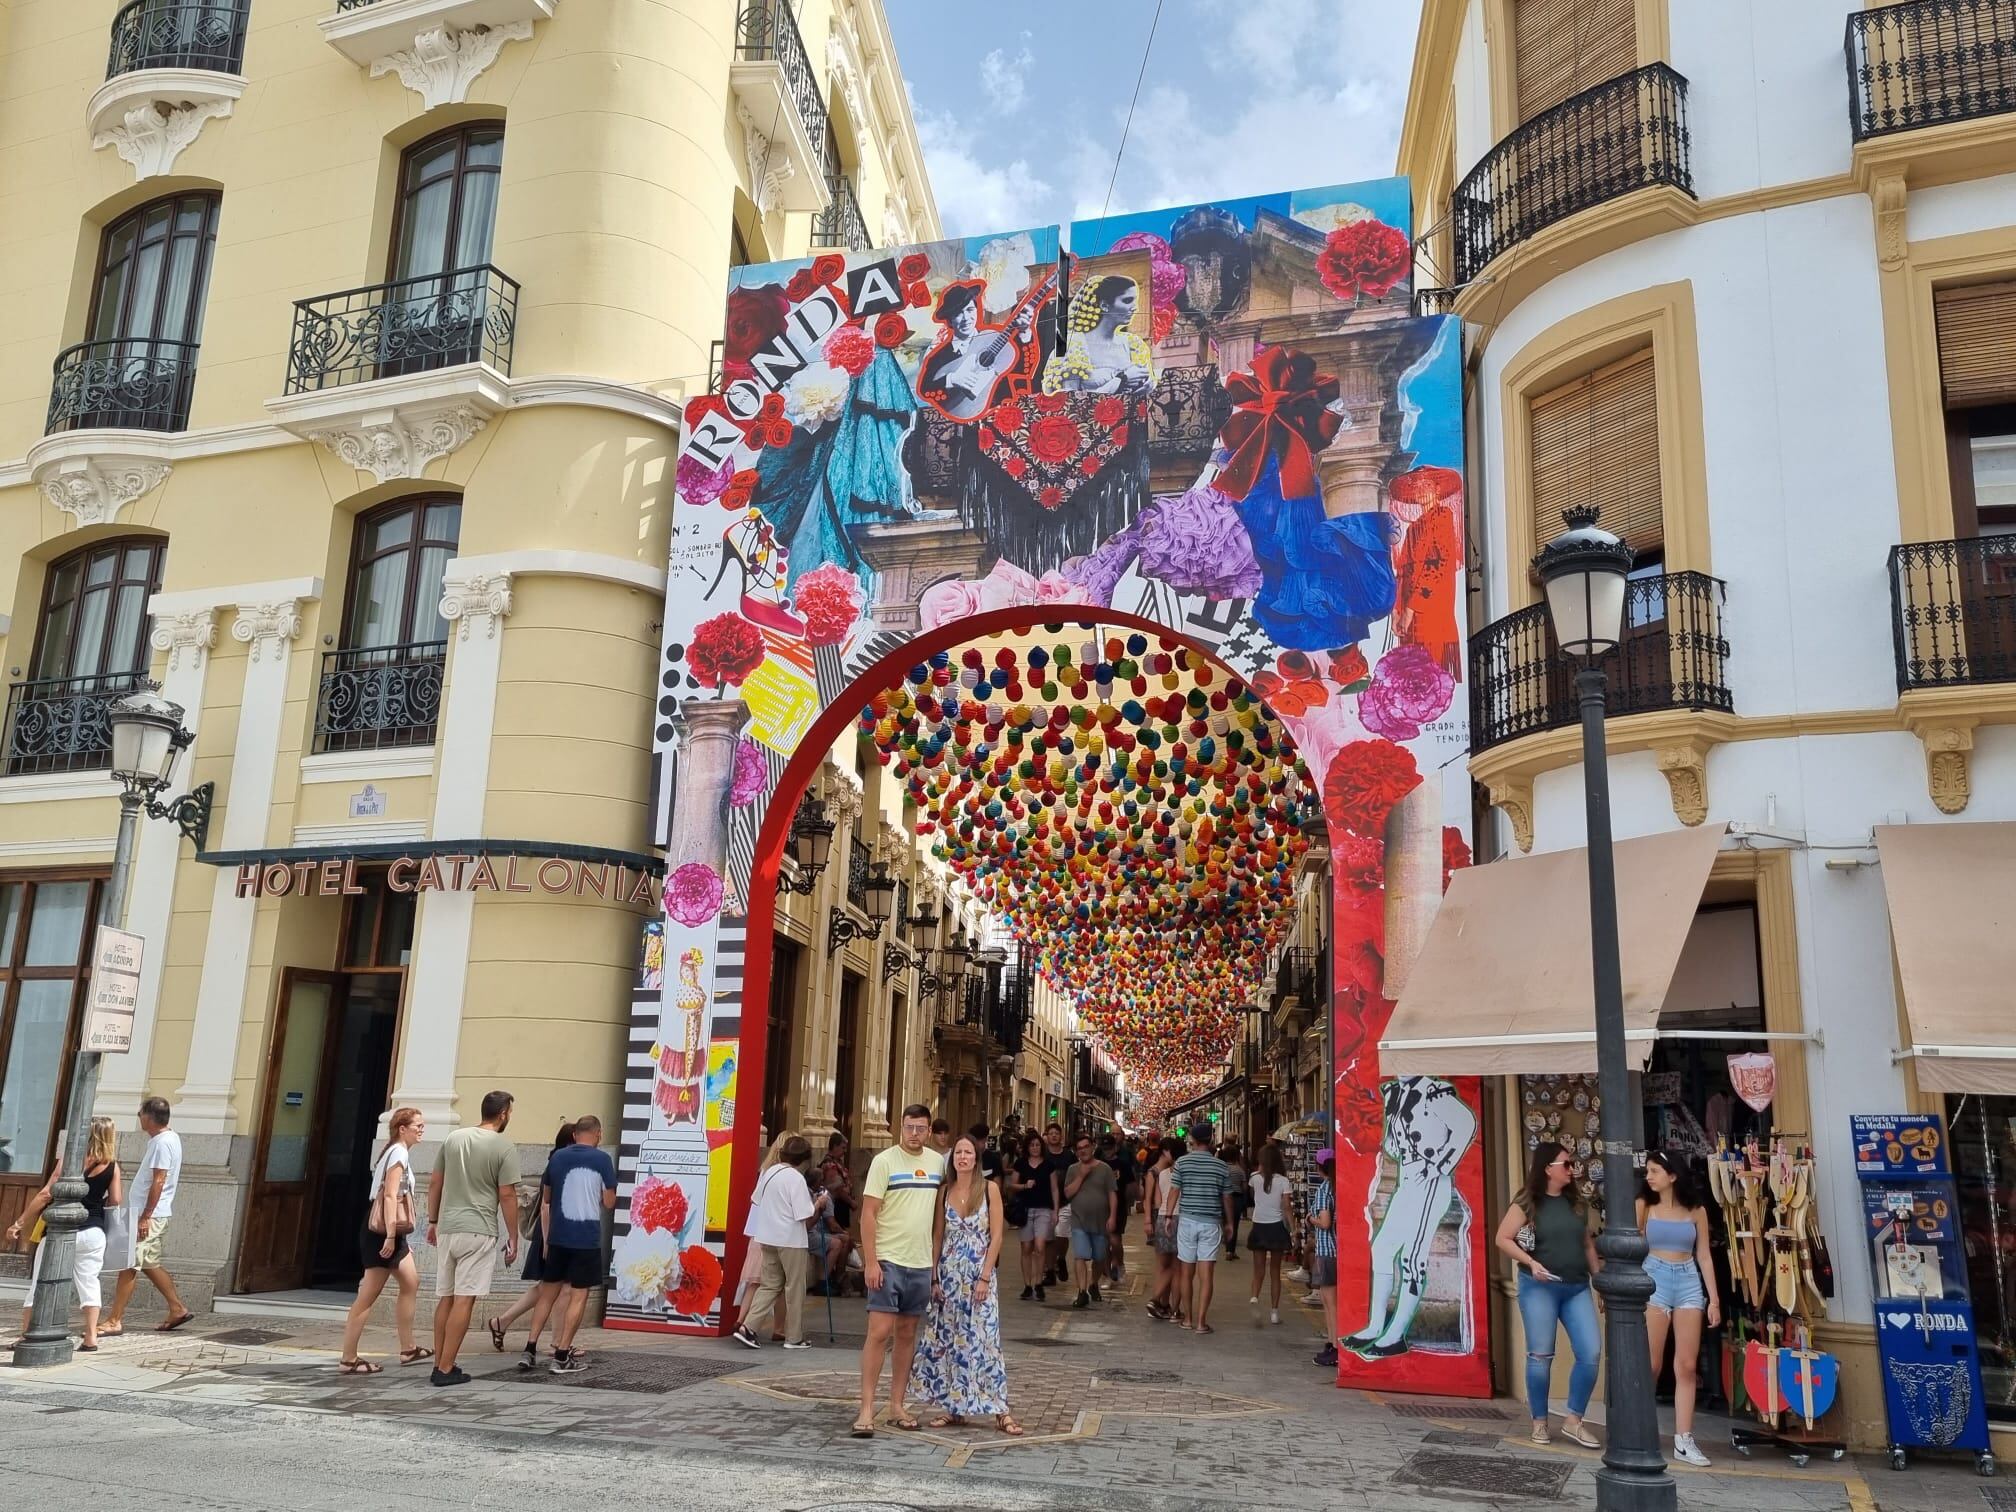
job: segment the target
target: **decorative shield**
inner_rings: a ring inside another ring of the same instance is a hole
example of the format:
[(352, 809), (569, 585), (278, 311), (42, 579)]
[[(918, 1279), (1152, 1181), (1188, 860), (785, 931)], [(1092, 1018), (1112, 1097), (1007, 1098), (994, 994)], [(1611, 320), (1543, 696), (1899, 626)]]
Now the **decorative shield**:
[(1777, 1358), (1781, 1351), (1769, 1347), (1761, 1341), (1752, 1339), (1744, 1347), (1743, 1380), (1752, 1410), (1766, 1422), (1775, 1420), (1786, 1407), (1785, 1395), (1779, 1383)]
[(1751, 1052), (1727, 1057), (1728, 1073), (1735, 1093), (1754, 1110), (1762, 1114), (1774, 1099), (1776, 1082), (1774, 1057), (1770, 1053)]
[(1780, 1351), (1778, 1365), (1779, 1382), (1785, 1403), (1804, 1420), (1808, 1428), (1832, 1406), (1837, 1392), (1839, 1371), (1838, 1363), (1834, 1357), (1822, 1352), (1789, 1349)]

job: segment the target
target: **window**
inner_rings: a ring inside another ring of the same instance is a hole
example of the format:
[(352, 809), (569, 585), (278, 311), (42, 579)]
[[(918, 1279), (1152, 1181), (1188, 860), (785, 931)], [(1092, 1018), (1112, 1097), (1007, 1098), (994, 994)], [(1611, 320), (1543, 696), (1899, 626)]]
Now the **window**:
[(8, 774), (86, 770), (107, 764), (111, 746), (105, 710), (114, 699), (132, 690), (148, 670), (149, 598), (160, 586), (164, 547), (160, 540), (126, 539), (100, 542), (54, 562), (46, 578), (29, 679), (9, 689), (7, 765)]
[(1584, 90), (1633, 70), (1638, 65), (1634, 0), (1513, 0), (1513, 70), (1517, 121), (1523, 124)]
[(1533, 540), (1544, 543), (1561, 533), (1563, 511), (1596, 498), (1602, 502), (1602, 526), (1628, 542), (1641, 565), (1661, 558), (1664, 542), (1656, 373), (1652, 349), (1648, 347), (1529, 400)]
[(49, 414), (49, 431), (110, 426), (180, 431), (187, 423), (220, 203), (214, 193), (190, 193), (149, 203), (113, 223), (103, 234), (86, 340), (58, 358), (56, 387)]
[(63, 1116), (83, 987), (88, 975), (89, 922), (96, 914), (101, 883), (94, 878), (55, 878), (0, 882), (0, 1230), (17, 1215), (48, 1169)]
[(504, 137), (502, 124), (481, 122), (436, 135), (409, 149), (404, 156), (390, 277), (396, 281), (482, 266), (490, 260)]
[(324, 655), (316, 727), (316, 751), (371, 749), (431, 744), (439, 711), (448, 630), (439, 608), (446, 565), (458, 550), (460, 501), (451, 497), (427, 497), (386, 504), (359, 517), (355, 527), (342, 647)]
[(1958, 537), (2016, 534), (2016, 344), (2008, 335), (2016, 326), (2016, 281), (1938, 289), (1934, 297), (1943, 404), (1947, 413), (1949, 472)]

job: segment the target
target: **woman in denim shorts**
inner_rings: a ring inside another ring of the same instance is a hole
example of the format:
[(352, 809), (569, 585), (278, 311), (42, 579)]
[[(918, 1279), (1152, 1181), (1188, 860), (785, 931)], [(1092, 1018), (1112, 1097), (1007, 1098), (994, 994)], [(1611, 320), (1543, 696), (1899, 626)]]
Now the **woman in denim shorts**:
[(1644, 1266), (1656, 1286), (1645, 1312), (1654, 1372), (1658, 1371), (1670, 1330), (1675, 1344), (1675, 1457), (1691, 1465), (1706, 1466), (1710, 1463), (1695, 1443), (1692, 1430), (1696, 1390), (1696, 1374), (1704, 1315), (1709, 1328), (1720, 1324), (1720, 1312), (1710, 1251), (1708, 1215), (1681, 1156), (1661, 1151), (1649, 1152), (1637, 1204), (1637, 1217), (1650, 1249)]

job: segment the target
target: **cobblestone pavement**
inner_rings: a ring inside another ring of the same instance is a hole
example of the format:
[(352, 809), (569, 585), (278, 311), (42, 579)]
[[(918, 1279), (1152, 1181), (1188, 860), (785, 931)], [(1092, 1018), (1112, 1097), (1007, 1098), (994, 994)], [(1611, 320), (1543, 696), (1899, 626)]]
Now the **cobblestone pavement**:
[[(79, 1442), (88, 1418), (114, 1443), (141, 1424), (185, 1424), (192, 1435), (149, 1445), (147, 1470), (130, 1503), (100, 1483), (87, 1488), (93, 1509), (274, 1505), (217, 1490), (231, 1456), (250, 1454), (257, 1471), (229, 1471), (231, 1487), (286, 1484), (288, 1463), (314, 1464), (323, 1437), (369, 1419), (404, 1464), (462, 1463), (453, 1485), (436, 1492), (411, 1484), (418, 1505), (518, 1504), (531, 1464), (630, 1466), (598, 1505), (627, 1506), (629, 1490), (690, 1474), (713, 1486), (704, 1502), (672, 1496), (635, 1504), (800, 1509), (835, 1503), (867, 1505), (878, 1486), (896, 1508), (1249, 1509), (1593, 1508), (1596, 1454), (1530, 1445), (1519, 1405), (1431, 1401), (1336, 1389), (1310, 1358), (1319, 1342), (1315, 1309), (1286, 1308), (1280, 1326), (1235, 1294), (1214, 1305), (1217, 1334), (1201, 1338), (1147, 1319), (1138, 1291), (1090, 1310), (1006, 1300), (1002, 1306), (1013, 1407), (1029, 1436), (1010, 1440), (986, 1425), (903, 1433), (885, 1423), (871, 1442), (849, 1438), (863, 1318), (858, 1300), (836, 1304), (835, 1339), (829, 1346), (823, 1304), (807, 1309), (813, 1352), (747, 1351), (729, 1342), (598, 1331), (582, 1336), (591, 1365), (581, 1376), (521, 1375), (478, 1328), (463, 1361), (478, 1380), (450, 1391), (430, 1388), (425, 1367), (402, 1369), (390, 1352), (388, 1303), (364, 1347), (386, 1370), (373, 1378), (340, 1377), (333, 1366), (340, 1331), (331, 1324), (210, 1317), (173, 1336), (139, 1332), (54, 1371), (0, 1373), (0, 1483), (48, 1481), (38, 1506), (66, 1506), (60, 1444)], [(1965, 1465), (1927, 1465), (1898, 1476), (1873, 1459), (1795, 1468), (1763, 1453), (1744, 1461), (1727, 1450), (1726, 1425), (1703, 1422), (1698, 1435), (1718, 1463), (1710, 1472), (1676, 1468), (1683, 1508), (1717, 1512), (1994, 1511), (1999, 1484), (1979, 1482)], [(176, 1472), (207, 1480), (193, 1496), (165, 1496)], [(338, 1472), (328, 1505), (354, 1505), (355, 1481)], [(290, 1504), (309, 1508), (325, 1502), (290, 1486)]]

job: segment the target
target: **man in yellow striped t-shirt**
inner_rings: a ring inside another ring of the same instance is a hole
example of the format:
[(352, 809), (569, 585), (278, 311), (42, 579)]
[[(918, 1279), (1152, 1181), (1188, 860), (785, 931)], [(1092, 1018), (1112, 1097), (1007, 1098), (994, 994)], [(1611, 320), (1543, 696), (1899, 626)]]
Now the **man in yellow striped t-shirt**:
[(935, 1268), (933, 1238), (938, 1196), (944, 1179), (945, 1157), (926, 1143), (931, 1131), (931, 1110), (920, 1104), (905, 1108), (899, 1130), (900, 1143), (880, 1152), (871, 1164), (863, 1194), (861, 1223), (864, 1281), (867, 1292), (868, 1329), (863, 1348), (860, 1408), (851, 1434), (858, 1438), (873, 1437), (876, 1390), (885, 1354), (891, 1355), (891, 1417), (897, 1427), (908, 1430), (918, 1426), (906, 1409), (907, 1387), (920, 1319), (930, 1304)]

